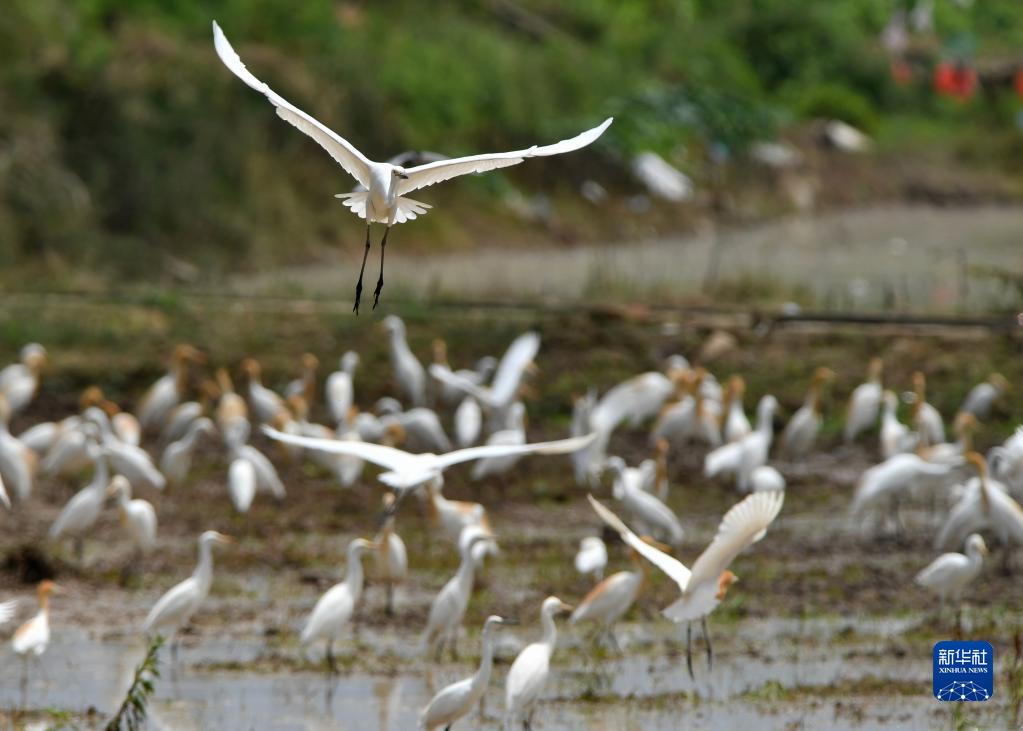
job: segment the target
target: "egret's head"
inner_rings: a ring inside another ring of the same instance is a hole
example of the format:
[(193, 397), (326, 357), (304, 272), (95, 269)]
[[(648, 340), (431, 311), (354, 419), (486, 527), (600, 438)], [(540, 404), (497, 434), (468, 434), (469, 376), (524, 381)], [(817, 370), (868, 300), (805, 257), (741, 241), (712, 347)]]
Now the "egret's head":
[(187, 363), (202, 364), (206, 362), (206, 358), (204, 354), (192, 345), (188, 344), (178, 344), (173, 351), (172, 360), (175, 362), (181, 364)]
[(966, 541), (966, 553), (977, 553), (981, 555), (988, 555), (988, 550), (982, 536), (978, 534), (971, 534)]
[(719, 576), (718, 585), (718, 590), (716, 597), (719, 601), (723, 600), (726, 595), (728, 590), (732, 584), (738, 581), (738, 577), (730, 570), (726, 570)]
[(377, 548), (376, 544), (363, 538), (355, 538), (349, 545), (348, 551), (351, 556), (358, 556), (368, 551), (371, 551)]
[(555, 596), (550, 596), (543, 601), (541, 612), (545, 615), (552, 617), (563, 612), (569, 612), (573, 610), (572, 606), (564, 602)]
[(63, 592), (63, 588), (51, 580), (47, 579), (39, 583), (37, 590), (40, 603), (45, 603), (49, 598), (51, 594)]
[(401, 179), (406, 180), (408, 179), (408, 175), (405, 169), (399, 166), (392, 167), (392, 175), (397, 178)]
[(316, 355), (309, 353), (304, 353), (301, 358), (301, 362), (304, 369), (314, 371), (318, 369), (319, 365), (319, 360)]
[(105, 493), (109, 497), (124, 495), (131, 498), (131, 486), (128, 480), (123, 475), (116, 475), (109, 484)]
[(1000, 391), (1006, 391), (1010, 390), (1010, 384), (1004, 375), (996, 372), (991, 374), (988, 379), (989, 383)]
[(254, 358), (245, 358), (240, 365), (241, 374), (250, 380), (258, 380), (261, 376), (261, 366)]
[(220, 533), (216, 531), (209, 530), (202, 533), (199, 540), (201, 545), (224, 544), (231, 544), (235, 543), (235, 540), (229, 536)]
[(484, 632), (487, 633), (495, 629), (501, 625), (513, 625), (518, 624), (517, 620), (504, 618), (497, 615), (491, 615), (486, 620), (484, 626)]
[(20, 356), (23, 363), (32, 372), (38, 374), (46, 365), (48, 361), (48, 357), (47, 352), (43, 346), (37, 343), (30, 343), (21, 349)]
[(879, 357), (873, 357), (870, 361), (868, 371), (871, 378), (879, 381), (883, 372), (883, 360)]

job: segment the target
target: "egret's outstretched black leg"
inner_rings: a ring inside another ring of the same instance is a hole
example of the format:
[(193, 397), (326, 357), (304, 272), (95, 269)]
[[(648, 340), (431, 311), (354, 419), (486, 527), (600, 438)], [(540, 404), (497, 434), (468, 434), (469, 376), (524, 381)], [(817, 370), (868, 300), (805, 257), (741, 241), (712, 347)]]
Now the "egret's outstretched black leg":
[(374, 293), (374, 302), (373, 309), (375, 309), (378, 303), (380, 294), (382, 290), (384, 282), (383, 276), (384, 266), (384, 259), (388, 234), (389, 234), (390, 226), (385, 229), (385, 233), (381, 242), (381, 247), (380, 270), (377, 284)]
[(337, 666), (332, 649), (333, 640), (329, 640), (326, 649), (326, 661), (328, 669), (328, 674), (332, 675), (337, 673)]
[(367, 224), (366, 238), (363, 258), (359, 277), (356, 288), (353, 312), (358, 315), (363, 285), (363, 275), (367, 259), (371, 244), (370, 239), (370, 226)]
[(702, 629), (706, 645), (706, 649), (708, 664), (708, 670), (711, 670), (713, 665), (713, 652), (708, 630), (706, 615), (702, 619)]
[(691, 653), (692, 633), (691, 622), (687, 622), (687, 630), (686, 659), (687, 669), (691, 679), (695, 680), (692, 664), (692, 651)]

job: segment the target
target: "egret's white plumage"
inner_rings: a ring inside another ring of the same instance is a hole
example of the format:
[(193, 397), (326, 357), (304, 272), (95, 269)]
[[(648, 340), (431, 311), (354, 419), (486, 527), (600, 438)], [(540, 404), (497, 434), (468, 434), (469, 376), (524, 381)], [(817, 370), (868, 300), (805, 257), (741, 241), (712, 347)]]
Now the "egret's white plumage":
[(509, 671), (505, 687), (506, 729), (521, 719), (527, 728), (531, 725), (531, 720), (535, 706), (543, 691), (549, 677), (550, 659), (557, 643), (557, 629), (554, 618), (558, 613), (571, 611), (572, 607), (566, 604), (556, 597), (550, 596), (544, 600), (541, 609), (541, 621), (543, 632), (541, 640), (528, 645), (518, 654)]
[(316, 439), (287, 434), (263, 427), (269, 438), (299, 446), (352, 456), (383, 467), (386, 471), (378, 476), (379, 480), (399, 493), (399, 499), (404, 492), (414, 489), (443, 474), (446, 469), (457, 464), (487, 457), (536, 454), (552, 455), (567, 454), (586, 447), (595, 438), (591, 435), (567, 439), (513, 446), (498, 445), (470, 447), (439, 455), (430, 453), (412, 454), (393, 447), (363, 442)]
[(42, 371), (48, 360), (47, 352), (43, 346), (37, 343), (30, 343), (21, 349), (19, 363), (11, 364), (0, 370), (0, 395), (4, 396), (8, 402), (12, 413), (17, 414), (24, 410), (36, 395), (40, 384)]
[(480, 666), (473, 676), (448, 685), (436, 694), (422, 711), (417, 725), (420, 731), (432, 731), (438, 728), (448, 729), (457, 721), (469, 715), (479, 702), (487, 690), (493, 665), (494, 633), (499, 626), (508, 621), (496, 615), (491, 615), (485, 622), (482, 634)]
[(884, 459), (888, 459), (897, 454), (912, 451), (916, 446), (918, 438), (907, 426), (899, 421), (897, 416), (898, 398), (894, 392), (887, 390), (882, 395), (883, 408), (881, 420), (880, 437), (881, 454)]
[(846, 443), (852, 443), (860, 433), (872, 427), (877, 420), (882, 401), (883, 388), (882, 383), (883, 361), (876, 357), (871, 359), (868, 371), (868, 380), (856, 387), (849, 398), (843, 435)]
[[(384, 522), (379, 533), (375, 538), (376, 550), (374, 554), (376, 574), (377, 578), (386, 585), (386, 610), (388, 614), (393, 614), (393, 592), (395, 586), (405, 581), (408, 571), (408, 561), (406, 545), (395, 529), (396, 516), (392, 513), (385, 515)], [(384, 504), (385, 512), (393, 502), (394, 498), (393, 494), (387, 492), (384, 497)]]
[(169, 485), (181, 485), (186, 481), (200, 436), (205, 435), (211, 438), (216, 435), (215, 425), (208, 417), (200, 417), (191, 422), (187, 429), (185, 435), (178, 440), (170, 443), (164, 450), (160, 460), (160, 468)]
[(457, 635), (466, 611), (473, 587), (476, 565), (474, 550), (477, 545), (492, 540), (491, 534), (477, 526), (467, 526), (459, 540), (460, 563), (456, 574), (444, 585), (431, 604), (427, 623), (422, 639), (424, 654), (433, 656), (438, 659), (444, 648), (449, 646), (454, 656)]
[(602, 538), (595, 536), (587, 536), (581, 540), (579, 549), (574, 560), (576, 571), (584, 575), (592, 574), (598, 581), (603, 579), (603, 573), (608, 560), (607, 550)]
[(107, 489), (107, 494), (114, 497), (117, 501), (120, 518), (127, 531), (136, 550), (140, 554), (150, 551), (156, 545), (157, 519), (155, 511), (151, 503), (142, 499), (132, 498), (130, 483), (122, 476), (118, 475), (114, 477)]
[(671, 509), (651, 493), (644, 490), (643, 484), (653, 480), (654, 475), (653, 464), (648, 464), (646, 469), (628, 468), (621, 458), (613, 457), (608, 460), (608, 467), (615, 475), (613, 490), (614, 496), (639, 523), (644, 526), (644, 531), (663, 538), (672, 545), (679, 545), (684, 537), (684, 531), (677, 517)]
[(977, 534), (972, 534), (966, 540), (965, 553), (952, 552), (943, 554), (918, 573), (915, 579), (916, 583), (938, 595), (942, 604), (948, 599), (957, 600), (968, 585), (977, 578), (982, 568), (983, 556), (988, 552), (982, 537)]
[(454, 415), (455, 431), (455, 440), (459, 448), (464, 448), (474, 445), (478, 440), (482, 429), (483, 417), (479, 403), (473, 396), (465, 396), (458, 405)]
[(61, 590), (56, 584), (49, 580), (43, 580), (38, 587), (39, 612), (23, 624), (16, 630), (12, 640), (12, 648), (16, 654), (24, 656), (33, 655), (38, 656), (44, 653), (50, 641), (49, 610), (49, 603), (51, 594)]
[(247, 513), (254, 499), (256, 491), (256, 473), (253, 463), (241, 456), (232, 460), (229, 466), (228, 475), (228, 491), (233, 506), (238, 513)]
[[(525, 406), (520, 402), (515, 402), (511, 407), (508, 417), (509, 423), (507, 427), (491, 434), (486, 441), (487, 446), (520, 446), (526, 443), (526, 413)], [(512, 470), (522, 456), (513, 454), (508, 456), (484, 458), (477, 461), (474, 465), (471, 474), (472, 480), (479, 480), (489, 476), (502, 475)]]
[(12, 491), (18, 500), (25, 500), (31, 494), (38, 461), (37, 454), (9, 432), (10, 407), (6, 397), (0, 393), (0, 477)]
[(327, 660), (333, 669), (332, 643), (339, 639), (349, 623), (360, 600), (363, 588), (364, 576), (362, 557), (365, 552), (373, 549), (375, 544), (360, 538), (352, 541), (347, 550), (347, 560), (344, 580), (330, 588), (317, 602), (301, 634), (301, 640), (303, 645), (322, 640), (327, 642)]
[(232, 543), (232, 539), (215, 531), (206, 531), (198, 538), (199, 559), (196, 569), (190, 577), (171, 588), (160, 598), (147, 615), (142, 628), (144, 633), (157, 632), (166, 635), (173, 635), (187, 623), (209, 593), (212, 582), (213, 570), (212, 547), (218, 543)]
[(768, 465), (761, 465), (753, 470), (751, 477), (751, 488), (753, 492), (757, 492), (786, 490), (786, 480), (777, 469)]
[(354, 402), (354, 376), (360, 360), (359, 355), (353, 351), (347, 351), (341, 358), (339, 364), (339, 370), (331, 373), (325, 381), (324, 390), (324, 396), (329, 413), (334, 424), (339, 425), (343, 424), (347, 425)]
[(205, 358), (198, 350), (186, 343), (175, 347), (172, 355), (170, 368), (167, 374), (156, 381), (147, 391), (140, 402), (137, 411), (138, 421), (145, 432), (156, 432), (162, 430), (173, 409), (183, 400), (187, 387), (189, 365), (204, 362)]
[(989, 416), (993, 405), (998, 398), (1009, 389), (1009, 384), (1006, 378), (998, 373), (994, 373), (989, 376), (988, 380), (973, 387), (964, 399), (960, 412), (970, 413), (980, 420), (986, 420)]
[(74, 538), (78, 544), (95, 523), (101, 513), (109, 481), (108, 461), (101, 447), (95, 444), (89, 444), (89, 452), (95, 468), (93, 476), (89, 484), (73, 496), (64, 507), (50, 528), (49, 537), (54, 540), (67, 536)]
[(833, 379), (834, 372), (826, 368), (818, 368), (815, 372), (803, 404), (788, 422), (782, 436), (782, 443), (783, 451), (788, 455), (797, 457), (806, 455), (812, 448), (822, 425), (821, 403), (822, 399), (821, 392), (823, 384)]
[(395, 315), (390, 315), (382, 321), (382, 327), (388, 334), (389, 352), (395, 384), (404, 398), (414, 407), (424, 406), (426, 402), (426, 373), (422, 365), (409, 346), (407, 340), (405, 323)]

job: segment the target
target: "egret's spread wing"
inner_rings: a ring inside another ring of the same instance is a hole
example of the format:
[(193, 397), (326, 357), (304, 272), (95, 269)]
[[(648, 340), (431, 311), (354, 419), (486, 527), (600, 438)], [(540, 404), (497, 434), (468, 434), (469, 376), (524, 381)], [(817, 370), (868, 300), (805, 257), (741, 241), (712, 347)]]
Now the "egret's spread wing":
[(587, 447), (596, 437), (595, 433), (579, 437), (538, 443), (515, 445), (487, 445), (467, 448), (454, 451), (440, 456), (436, 458), (435, 464), (436, 470), (443, 470), (453, 465), (477, 459), (535, 454), (551, 455), (566, 454), (574, 452)]
[(434, 363), (429, 366), (429, 374), (444, 384), (452, 386), (484, 403), (489, 404), (492, 400), (489, 391), (483, 388), (457, 373), (451, 371), (449, 367), (438, 363)]
[(393, 471), (401, 471), (407, 468), (416, 456), (392, 447), (361, 441), (341, 440), (307, 437), (288, 434), (264, 425), (263, 430), (270, 438), (281, 442), (328, 453), (355, 457)]
[(491, 396), (495, 404), (500, 406), (510, 403), (515, 396), (521, 382), (524, 371), (535, 358), (540, 346), (540, 336), (535, 332), (528, 332), (521, 335), (511, 344), (501, 360), (492, 382), (491, 391)]
[(590, 495), (586, 495), (591, 505), (604, 522), (613, 529), (618, 532), (623, 541), (676, 582), (681, 591), (685, 591), (689, 583), (691, 573), (687, 567), (676, 559), (640, 539), (620, 518)]
[(311, 116), (291, 104), (281, 97), (266, 84), (257, 79), (246, 67), (227, 39), (215, 20), (213, 24), (214, 41), (216, 52), (227, 68), (249, 86), (263, 94), (273, 103), (280, 117), (311, 137), (322, 147), (351, 175), (364, 186), (369, 186), (369, 160), (347, 141)]
[(781, 510), (784, 498), (784, 492), (773, 491), (754, 493), (732, 507), (725, 515), (720, 524), (715, 538), (693, 564), (691, 583), (695, 585), (704, 581), (716, 581), (721, 574), (742, 550), (763, 538), (768, 527)]
[(9, 622), (14, 616), (16, 608), (18, 604), (19, 599), (12, 599), (4, 602), (0, 603), (0, 626), (2, 626)]
[(607, 118), (602, 124), (575, 137), (545, 146), (534, 146), (524, 150), (502, 153), (483, 154), (434, 162), (406, 169), (407, 179), (402, 181), (398, 188), (398, 195), (404, 195), (412, 191), (463, 175), (488, 171), (518, 164), (526, 158), (548, 156), (570, 152), (586, 146), (595, 141), (612, 122), (612, 118)]

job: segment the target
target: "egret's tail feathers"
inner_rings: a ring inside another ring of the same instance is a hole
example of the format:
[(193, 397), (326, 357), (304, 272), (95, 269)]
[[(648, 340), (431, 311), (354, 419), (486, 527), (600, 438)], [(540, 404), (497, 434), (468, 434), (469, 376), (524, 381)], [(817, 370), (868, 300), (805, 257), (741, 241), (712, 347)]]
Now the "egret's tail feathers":
[[(396, 203), (396, 208), (393, 223), (398, 224), (415, 219), (419, 216), (425, 215), (432, 206), (406, 197), (398, 197)], [(349, 208), (355, 214), (363, 219), (367, 219), (367, 206), (369, 193), (365, 191), (339, 194), (334, 196), (342, 201), (343, 205)], [(372, 222), (388, 223), (388, 219), (373, 217)]]

